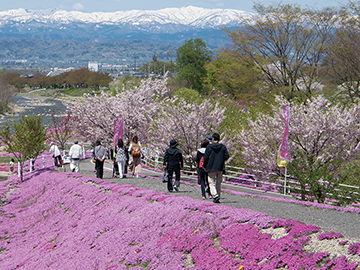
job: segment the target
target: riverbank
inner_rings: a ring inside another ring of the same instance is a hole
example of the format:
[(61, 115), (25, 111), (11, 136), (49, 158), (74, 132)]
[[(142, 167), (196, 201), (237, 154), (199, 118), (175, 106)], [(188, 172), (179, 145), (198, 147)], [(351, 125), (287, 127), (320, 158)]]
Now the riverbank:
[(36, 95), (32, 94), (24, 93), (16, 93), (11, 99), (9, 106), (11, 110), (9, 113), (0, 116), (0, 126), (5, 121), (13, 118), (17, 119), (23, 113), (30, 116), (41, 115), (43, 116), (43, 121), (45, 125), (49, 125), (52, 122), (51, 113), (54, 109), (56, 115), (66, 112), (66, 107), (63, 103), (66, 101), (62, 98), (58, 98), (54, 99), (50, 97)]

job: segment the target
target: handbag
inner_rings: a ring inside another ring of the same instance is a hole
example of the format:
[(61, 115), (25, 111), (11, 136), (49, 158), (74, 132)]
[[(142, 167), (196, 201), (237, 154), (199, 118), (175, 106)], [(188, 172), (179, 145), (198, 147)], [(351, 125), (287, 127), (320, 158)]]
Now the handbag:
[(92, 157), (92, 163), (96, 163), (96, 161), (95, 157)]
[(165, 183), (169, 181), (169, 176), (167, 172), (163, 174), (163, 177), (162, 182)]

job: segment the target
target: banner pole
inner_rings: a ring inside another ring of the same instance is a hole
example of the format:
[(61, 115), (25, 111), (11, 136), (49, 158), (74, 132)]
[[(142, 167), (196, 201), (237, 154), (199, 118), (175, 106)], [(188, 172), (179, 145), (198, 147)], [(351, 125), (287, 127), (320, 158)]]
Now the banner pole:
[(285, 166), (285, 176), (284, 191), (284, 195), (286, 195), (286, 191), (287, 181), (287, 166)]

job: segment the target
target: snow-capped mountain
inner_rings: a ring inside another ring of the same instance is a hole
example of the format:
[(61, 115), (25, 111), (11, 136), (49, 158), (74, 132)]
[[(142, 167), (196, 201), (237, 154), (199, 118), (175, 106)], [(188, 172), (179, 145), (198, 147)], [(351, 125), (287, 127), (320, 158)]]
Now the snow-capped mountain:
[(98, 40), (109, 41), (120, 39), (147, 39), (160, 41), (164, 39), (169, 42), (177, 41), (191, 37), (202, 37), (211, 36), (216, 39), (221, 37), (219, 27), (233, 27), (239, 24), (239, 17), (249, 17), (251, 14), (245, 11), (229, 9), (207, 9), (191, 6), (180, 8), (169, 8), (158, 10), (149, 10), (145, 11), (137, 10), (126, 11), (85, 13), (77, 11), (69, 11), (55, 9), (43, 10), (36, 10), (16, 9), (0, 12), (0, 37), (15, 37), (45, 39), (49, 40), (68, 39), (88, 41), (94, 41)]
[(123, 11), (112, 12), (107, 13), (103, 12), (85, 13), (77, 11), (73, 11), (69, 12), (64, 10), (50, 9), (52, 10), (33, 10), (17, 9), (0, 12), (0, 25), (17, 24), (29, 24), (35, 22), (46, 24), (67, 24), (80, 23), (106, 25), (116, 25), (127, 24), (147, 29), (149, 25), (160, 25), (165, 27), (170, 24), (199, 28), (216, 28), (227, 25), (233, 26), (237, 24), (240, 16), (249, 16), (248, 12), (230, 9), (207, 9), (191, 6), (180, 8), (168, 8), (154, 11), (154, 10), (143, 11), (139, 10)]

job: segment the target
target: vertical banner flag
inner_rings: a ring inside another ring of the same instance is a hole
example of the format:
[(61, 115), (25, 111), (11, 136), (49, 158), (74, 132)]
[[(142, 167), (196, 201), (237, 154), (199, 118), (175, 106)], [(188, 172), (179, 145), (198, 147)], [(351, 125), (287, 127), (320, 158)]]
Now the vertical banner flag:
[(117, 144), (118, 139), (121, 138), (123, 139), (123, 118), (119, 118), (121, 119), (114, 120), (114, 149)]
[(286, 167), (289, 162), (290, 162), (289, 151), (289, 145), (288, 141), (289, 131), (289, 122), (290, 110), (290, 106), (288, 105), (283, 105), (282, 108), (285, 120), (285, 128), (282, 142), (278, 151), (277, 159), (277, 163), (279, 167)]

